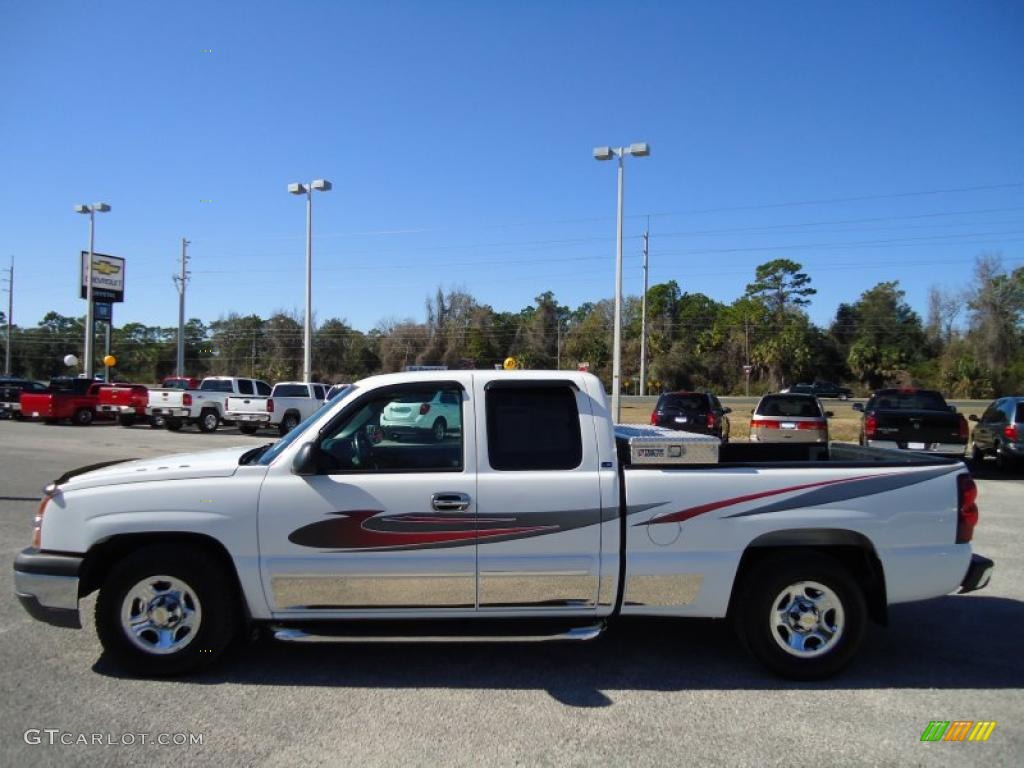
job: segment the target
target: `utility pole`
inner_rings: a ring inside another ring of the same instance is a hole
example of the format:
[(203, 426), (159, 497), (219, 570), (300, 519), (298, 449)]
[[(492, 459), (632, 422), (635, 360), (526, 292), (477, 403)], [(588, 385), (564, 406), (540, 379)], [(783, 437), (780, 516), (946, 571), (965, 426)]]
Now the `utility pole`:
[(5, 359), (5, 375), (10, 377), (11, 373), (12, 337), (13, 292), (14, 278), (14, 269), (13, 254), (10, 258), (9, 276), (5, 280), (8, 284), (6, 289), (9, 295), (7, 317), (7, 329)]
[(648, 218), (648, 225), (643, 236), (643, 279), (642, 312), (641, 351), (640, 372), (639, 395), (644, 396), (646, 392), (646, 364), (647, 360), (646, 343), (647, 336), (646, 331), (646, 302), (648, 290), (648, 266), (649, 244), (649, 216)]
[(745, 344), (745, 363), (744, 368), (746, 384), (745, 391), (745, 395), (749, 398), (750, 390), (750, 375), (752, 368), (750, 364), (749, 347), (749, 321), (746, 317), (744, 320)]
[(556, 316), (556, 369), (561, 371), (561, 319)]
[(178, 329), (176, 367), (176, 376), (185, 377), (184, 353), (185, 345), (184, 329), (185, 321), (185, 304), (186, 286), (190, 274), (187, 270), (188, 257), (186, 250), (191, 241), (181, 238), (180, 275), (176, 275), (172, 278), (176, 285), (179, 295)]

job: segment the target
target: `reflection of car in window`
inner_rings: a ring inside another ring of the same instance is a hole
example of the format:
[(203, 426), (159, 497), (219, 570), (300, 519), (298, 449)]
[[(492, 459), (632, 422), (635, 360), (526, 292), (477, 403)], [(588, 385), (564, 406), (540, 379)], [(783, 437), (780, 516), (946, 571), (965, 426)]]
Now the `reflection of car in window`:
[(458, 392), (441, 390), (426, 390), (397, 397), (384, 407), (380, 420), (380, 425), (387, 439), (395, 440), (406, 436), (417, 437), (428, 434), (435, 442), (442, 442), (450, 431), (461, 429), (461, 400)]

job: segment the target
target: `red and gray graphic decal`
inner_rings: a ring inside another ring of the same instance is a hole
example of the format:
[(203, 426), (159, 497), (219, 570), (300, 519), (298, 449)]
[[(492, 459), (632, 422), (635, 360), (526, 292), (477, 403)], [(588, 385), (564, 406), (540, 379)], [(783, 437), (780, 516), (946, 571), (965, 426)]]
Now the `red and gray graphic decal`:
[[(514, 514), (478, 516), (474, 513), (414, 513), (387, 515), (381, 510), (346, 510), (333, 513), (326, 519), (298, 528), (289, 535), (289, 541), (300, 546), (337, 551), (355, 550), (364, 551), (400, 550), (465, 546), (480, 543), (505, 541), (568, 531), (613, 520), (617, 517), (617, 510), (584, 509), (531, 513), (520, 517)], [(627, 514), (634, 514), (662, 504), (632, 505)]]
[(815, 507), (867, 496), (911, 486), (948, 474), (960, 471), (960, 467), (955, 466), (920, 472), (864, 475), (785, 487), (716, 501), (657, 516), (638, 525), (652, 525), (675, 522), (682, 522), (706, 513), (760, 499), (787, 494), (796, 494), (785, 499), (722, 517), (728, 519), (758, 515), (799, 508)]

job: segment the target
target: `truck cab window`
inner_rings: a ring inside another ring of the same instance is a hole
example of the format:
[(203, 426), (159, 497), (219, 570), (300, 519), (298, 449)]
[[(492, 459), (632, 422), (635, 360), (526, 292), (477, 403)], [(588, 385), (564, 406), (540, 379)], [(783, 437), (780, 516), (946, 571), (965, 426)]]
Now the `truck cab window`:
[(578, 408), (574, 391), (567, 387), (502, 388), (489, 390), (486, 395), (486, 405), (489, 461), (492, 469), (508, 471), (541, 470), (567, 470), (577, 468), (582, 463), (582, 442)]
[(462, 392), (455, 388), (438, 389), (436, 385), (425, 387), (419, 384), (391, 388), (360, 403), (356, 409), (328, 427), (326, 435), (320, 442), (329, 473), (364, 472), (447, 471), (463, 471)]
[(254, 393), (252, 381), (243, 379), (238, 379), (238, 390), (240, 395), (253, 395)]

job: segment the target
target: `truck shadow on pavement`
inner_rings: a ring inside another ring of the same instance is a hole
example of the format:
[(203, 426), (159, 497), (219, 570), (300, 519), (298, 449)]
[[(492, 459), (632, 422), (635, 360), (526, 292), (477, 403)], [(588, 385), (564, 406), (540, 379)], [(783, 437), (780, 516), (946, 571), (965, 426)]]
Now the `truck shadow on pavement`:
[[(296, 645), (264, 639), (232, 650), (210, 671), (164, 681), (168, 685), (229, 683), (268, 686), (323, 686), (360, 688), (539, 689), (570, 707), (601, 707), (613, 705), (615, 690), (679, 691), (686, 690), (846, 690), (892, 688), (999, 689), (1024, 687), (1024, 662), (1019, 643), (1024, 634), (1024, 603), (1016, 600), (981, 596), (949, 596), (893, 608), (889, 628), (872, 626), (859, 657), (841, 675), (825, 681), (802, 683), (775, 678), (745, 655), (725, 621), (662, 619), (623, 619), (597, 640), (584, 643), (499, 644), (361, 643)], [(122, 676), (110, 661), (101, 657), (93, 671), (110, 676)]]

